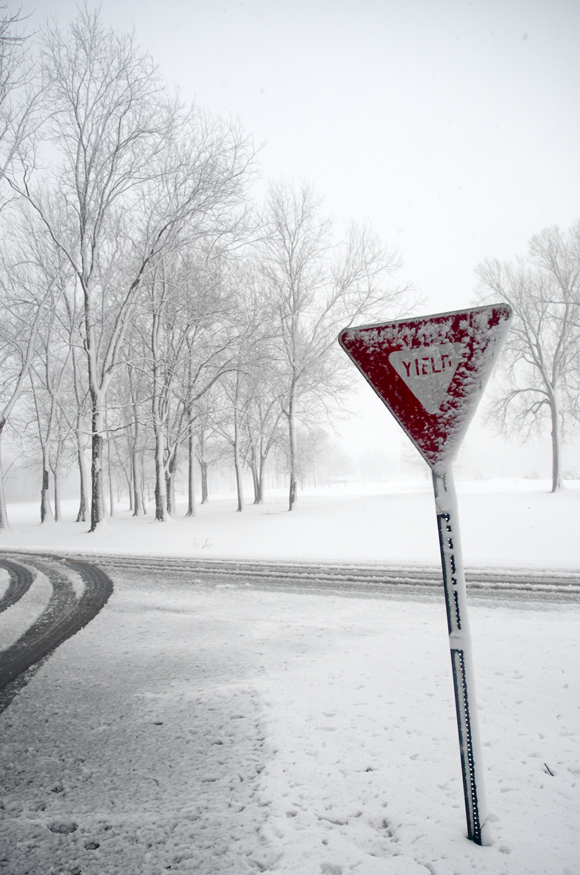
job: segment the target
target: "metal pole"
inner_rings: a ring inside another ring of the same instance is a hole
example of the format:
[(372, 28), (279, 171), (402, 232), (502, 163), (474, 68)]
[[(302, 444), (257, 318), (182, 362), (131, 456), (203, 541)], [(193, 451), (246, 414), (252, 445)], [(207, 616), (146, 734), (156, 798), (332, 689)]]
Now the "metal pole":
[(467, 610), (466, 587), (459, 531), (457, 500), (452, 474), (450, 469), (441, 474), (433, 473), (433, 479), (447, 615), (462, 772), (466, 813), (468, 838), (480, 845), (491, 844), (487, 822), (482, 758), (478, 727), (472, 652)]

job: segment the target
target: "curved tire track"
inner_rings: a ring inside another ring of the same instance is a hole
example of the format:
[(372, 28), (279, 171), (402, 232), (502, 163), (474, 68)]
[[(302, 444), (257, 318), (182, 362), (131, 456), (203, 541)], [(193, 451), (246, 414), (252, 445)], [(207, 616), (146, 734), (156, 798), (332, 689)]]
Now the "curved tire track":
[(32, 584), (34, 578), (29, 569), (6, 560), (0, 559), (0, 566), (8, 572), (10, 580), (8, 588), (0, 600), (0, 612), (4, 611), (23, 597), (29, 589)]
[[(69, 561), (65, 564), (81, 576), (85, 588), (79, 599), (70, 579), (57, 568), (45, 562), (34, 561), (34, 566), (49, 578), (53, 591), (47, 607), (41, 615), (16, 642), (0, 654), (0, 711), (4, 710), (18, 692), (29, 680), (48, 656), (65, 641), (83, 628), (96, 616), (106, 603), (113, 591), (113, 584), (110, 578), (98, 567), (85, 562)], [(7, 569), (11, 577), (11, 583), (3, 601), (10, 595), (13, 581), (14, 585), (9, 605), (17, 601), (16, 593), (20, 592), (20, 598), (29, 588), (33, 579), (32, 571), (20, 564), (1, 559), (0, 566)], [(63, 562), (55, 556), (62, 568)]]

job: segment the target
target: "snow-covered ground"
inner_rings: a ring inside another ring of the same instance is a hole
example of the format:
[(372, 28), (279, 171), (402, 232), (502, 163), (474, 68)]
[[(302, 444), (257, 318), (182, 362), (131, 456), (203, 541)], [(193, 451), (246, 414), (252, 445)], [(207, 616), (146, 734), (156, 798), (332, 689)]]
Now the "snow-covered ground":
[[(435, 565), (440, 562), (432, 488), (426, 482), (421, 485), (388, 484), (339, 487), (302, 492), (293, 512), (288, 514), (286, 493), (271, 493), (263, 506), (247, 505), (242, 513), (237, 513), (234, 496), (219, 497), (198, 508), (195, 519), (184, 518), (184, 505), (180, 505), (175, 519), (161, 524), (153, 522), (151, 507), (147, 516), (133, 519), (128, 510), (119, 508), (100, 531), (87, 535), (87, 524), (74, 524), (77, 508), (75, 501), (64, 504), (64, 522), (40, 526), (38, 504), (13, 505), (8, 512), (13, 531), (0, 534), (0, 547), (164, 555), (266, 559), (325, 560), (335, 562), (410, 562)], [(549, 494), (549, 481), (516, 480), (458, 482), (457, 486), (465, 565), (504, 567), (580, 568), (580, 482), (568, 483), (568, 488), (555, 495)]]
[[(267, 871), (305, 875), (577, 875), (580, 802), (580, 606), (555, 602), (507, 602), (473, 599), (470, 608), (493, 846), (479, 848), (466, 839), (444, 605), (439, 598), (356, 597), (258, 590), (239, 584), (212, 585), (181, 575), (148, 576), (116, 571), (115, 590), (105, 609), (84, 630), (57, 649), (0, 717), (3, 810), (0, 831), (0, 874), (158, 875), (166, 871), (204, 875)], [(194, 519), (155, 524), (118, 515), (92, 537), (72, 522), (39, 528), (21, 508), (11, 507), (13, 531), (1, 537), (4, 549), (41, 549), (266, 558), (438, 562), (432, 497), (426, 488), (361, 494), (305, 495), (294, 515), (285, 514), (282, 496), (237, 515), (231, 499), (213, 502)], [(557, 497), (547, 494), (547, 484), (523, 483), (460, 486), (460, 508), (466, 564), (578, 568), (580, 489), (570, 488)]]

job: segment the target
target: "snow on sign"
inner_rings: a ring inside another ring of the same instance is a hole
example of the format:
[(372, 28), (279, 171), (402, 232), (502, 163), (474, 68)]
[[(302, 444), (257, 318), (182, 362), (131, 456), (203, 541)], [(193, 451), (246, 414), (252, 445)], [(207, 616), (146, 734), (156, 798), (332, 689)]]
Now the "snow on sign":
[(505, 303), (462, 311), (452, 312), (376, 325), (349, 328), (341, 332), (339, 339), (341, 345), (389, 409), (433, 470), (444, 470), (456, 453), (479, 401), (494, 364), (495, 357), (508, 330), (512, 310)]

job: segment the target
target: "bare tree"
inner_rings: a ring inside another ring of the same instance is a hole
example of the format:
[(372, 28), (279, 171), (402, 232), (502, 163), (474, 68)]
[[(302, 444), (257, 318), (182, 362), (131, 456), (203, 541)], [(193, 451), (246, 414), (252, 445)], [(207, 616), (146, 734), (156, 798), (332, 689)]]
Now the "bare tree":
[(335, 246), (331, 234), (331, 223), (321, 216), (320, 203), (309, 186), (304, 185), (298, 192), (287, 185), (271, 185), (264, 213), (264, 234), (259, 256), (271, 306), (268, 316), (279, 340), (279, 370), (283, 384), (283, 412), (287, 423), (289, 455), (289, 511), (293, 508), (297, 495), (297, 420), (301, 412), (306, 416), (308, 399), (339, 394), (345, 383), (343, 363), (335, 352), (338, 329), (376, 311), (379, 304), (383, 315), (393, 315), (395, 306), (400, 305), (403, 289), (387, 290), (385, 285), (399, 266), (398, 258), (392, 254), (367, 230), (352, 226), (342, 246)]
[(530, 240), (528, 257), (510, 264), (488, 259), (477, 268), (479, 283), (478, 293), (481, 301), (502, 300), (510, 304), (514, 312), (514, 323), (502, 350), (500, 378), (495, 380), (496, 397), (490, 410), (490, 417), (504, 433), (516, 433), (527, 438), (534, 429), (540, 429), (546, 419), (550, 422), (552, 453), (552, 493), (562, 487), (561, 448), (562, 433), (570, 414), (570, 393), (580, 351), (580, 222), (567, 233), (562, 232), (557, 227), (549, 228)]

